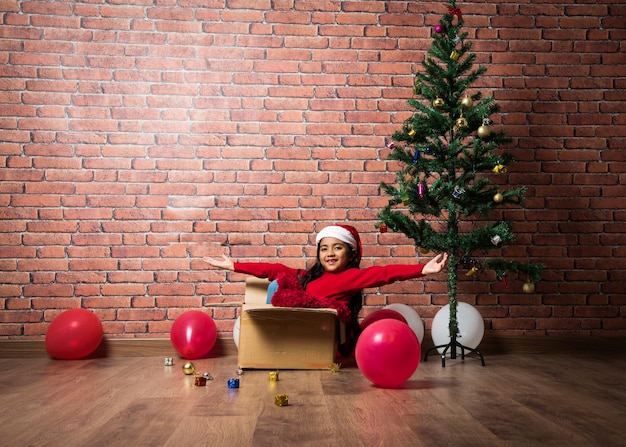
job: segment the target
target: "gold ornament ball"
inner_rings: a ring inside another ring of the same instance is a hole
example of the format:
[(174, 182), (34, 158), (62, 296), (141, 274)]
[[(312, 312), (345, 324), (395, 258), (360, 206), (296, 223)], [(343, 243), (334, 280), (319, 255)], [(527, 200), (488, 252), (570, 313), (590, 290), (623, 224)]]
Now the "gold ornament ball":
[(426, 254), (430, 253), (430, 249), (422, 247), (420, 247), (419, 250), (420, 253), (425, 255)]
[(191, 375), (195, 373), (195, 365), (191, 362), (187, 362), (183, 364), (182, 369), (182, 370), (185, 375)]
[(441, 108), (445, 105), (445, 101), (441, 98), (436, 98), (433, 102), (433, 106), (436, 108)]
[(478, 128), (477, 133), (480, 138), (486, 138), (490, 135), (490, 131), (489, 127), (485, 125), (482, 125)]
[(462, 99), (461, 104), (463, 108), (468, 109), (472, 107), (473, 105), (473, 101), (471, 97), (467, 96), (466, 96)]
[(456, 126), (460, 128), (464, 128), (468, 126), (468, 122), (467, 121), (464, 117), (461, 117), (456, 120)]
[(499, 192), (495, 194), (493, 198), (494, 202), (499, 203), (501, 203), (503, 200), (503, 195)]
[(507, 167), (501, 164), (497, 164), (492, 170), (494, 173), (498, 174), (502, 174), (507, 172)]
[(535, 287), (534, 283), (530, 282), (526, 282), (523, 286), (523, 292), (527, 294), (531, 294), (535, 292)]

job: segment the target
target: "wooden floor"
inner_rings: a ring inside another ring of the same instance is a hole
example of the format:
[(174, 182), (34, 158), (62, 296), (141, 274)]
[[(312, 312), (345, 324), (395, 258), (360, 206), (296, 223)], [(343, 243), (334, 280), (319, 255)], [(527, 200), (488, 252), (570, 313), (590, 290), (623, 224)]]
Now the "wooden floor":
[[(437, 354), (422, 362), (413, 377), (399, 389), (380, 389), (371, 385), (354, 365), (342, 365), (341, 371), (280, 371), (279, 382), (270, 382), (268, 371), (246, 371), (238, 377), (236, 356), (231, 354), (194, 361), (198, 373), (209, 372), (215, 378), (205, 387), (194, 386), (194, 377), (182, 374), (183, 360), (175, 358), (173, 367), (164, 366), (164, 357), (113, 357), (74, 361), (57, 361), (47, 358), (0, 358), (0, 442), (6, 446), (392, 446), (626, 446), (623, 424), (626, 419), (626, 354), (622, 353), (568, 352), (487, 355), (485, 368), (475, 358), (448, 360), (444, 369)], [(275, 394), (288, 394), (289, 406), (275, 406)], [(228, 389), (228, 378), (240, 378), (240, 389)]]

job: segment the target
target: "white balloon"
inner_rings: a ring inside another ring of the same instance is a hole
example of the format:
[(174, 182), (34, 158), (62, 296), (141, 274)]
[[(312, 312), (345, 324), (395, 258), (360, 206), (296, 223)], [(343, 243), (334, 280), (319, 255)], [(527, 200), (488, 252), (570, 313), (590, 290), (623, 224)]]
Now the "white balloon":
[(240, 325), (240, 317), (237, 317), (237, 318), (234, 325), (233, 332), (233, 336), (234, 342), (238, 350), (239, 343)]
[[(484, 322), (481, 315), (472, 305), (462, 302), (457, 302), (457, 318), (458, 328), (457, 341), (464, 346), (475, 349), (481, 343), (484, 333)], [(450, 313), (450, 304), (444, 306), (438, 311), (433, 319), (432, 324), (431, 333), (434, 346), (447, 345), (450, 341), (449, 323)], [(457, 346), (455, 354), (461, 355), (461, 349)], [(438, 348), (439, 353), (442, 354), (445, 348)], [(446, 354), (451, 353), (451, 349), (448, 349)]]
[(424, 336), (424, 325), (422, 320), (417, 312), (411, 307), (405, 304), (401, 303), (393, 303), (384, 307), (384, 309), (392, 310), (398, 312), (406, 321), (409, 326), (417, 336), (421, 346)]

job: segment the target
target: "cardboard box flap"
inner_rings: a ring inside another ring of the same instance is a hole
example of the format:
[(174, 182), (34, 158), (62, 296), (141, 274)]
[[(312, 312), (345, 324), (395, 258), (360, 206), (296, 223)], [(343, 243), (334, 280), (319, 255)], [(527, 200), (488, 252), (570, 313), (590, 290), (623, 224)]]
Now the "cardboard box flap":
[(246, 285), (244, 299), (244, 303), (251, 304), (265, 304), (267, 300), (267, 290), (270, 283), (268, 279), (252, 277), (248, 277), (246, 280)]
[(338, 314), (337, 310), (332, 308), (313, 308), (291, 307), (277, 307), (270, 304), (266, 304), (244, 304), (242, 307), (242, 311), (255, 316), (261, 316), (275, 312), (285, 313), (292, 312), (302, 312), (306, 314), (311, 313), (318, 313), (331, 314), (335, 316)]

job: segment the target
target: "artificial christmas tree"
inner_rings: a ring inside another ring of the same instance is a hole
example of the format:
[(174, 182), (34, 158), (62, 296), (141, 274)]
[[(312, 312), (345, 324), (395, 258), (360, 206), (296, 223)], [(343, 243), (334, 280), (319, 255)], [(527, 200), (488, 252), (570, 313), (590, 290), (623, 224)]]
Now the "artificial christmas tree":
[(457, 287), (459, 270), (464, 269), (469, 277), (485, 269), (494, 270), (496, 277), (506, 283), (506, 272), (526, 274), (525, 294), (534, 292), (534, 283), (540, 279), (543, 265), (513, 260), (486, 258), (489, 252), (514, 239), (511, 225), (500, 218), (494, 221), (495, 209), (510, 204), (521, 205), (526, 187), (505, 188), (501, 178), (514, 160), (511, 154), (500, 150), (500, 146), (510, 141), (505, 132), (493, 129), (490, 117), (500, 110), (492, 95), (483, 98), (479, 91), (469, 91), (475, 81), (488, 70), (483, 66), (474, 69), (475, 54), (471, 52), (472, 42), (467, 40), (468, 33), (462, 31), (463, 23), (462, 13), (455, 0), (449, 0), (446, 12), (434, 28), (432, 44), (422, 65), (423, 70), (417, 73), (413, 98), (407, 102), (415, 111), (387, 145), (390, 150), (389, 159), (398, 161), (400, 166), (395, 186), (382, 182), (381, 189), (391, 197), (387, 206), (378, 214), (380, 231), (392, 230), (403, 233), (414, 241), (421, 251), (447, 252), (449, 256), (447, 272), (450, 313), (449, 321), (450, 343), (435, 348), (443, 348), (442, 366), (447, 352), (455, 359), (457, 346), (463, 356), (466, 349), (477, 353), (485, 364), (481, 353), (460, 343), (457, 316)]

